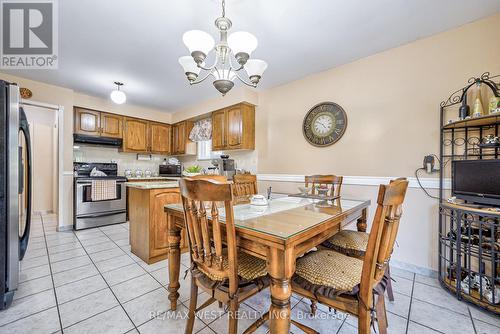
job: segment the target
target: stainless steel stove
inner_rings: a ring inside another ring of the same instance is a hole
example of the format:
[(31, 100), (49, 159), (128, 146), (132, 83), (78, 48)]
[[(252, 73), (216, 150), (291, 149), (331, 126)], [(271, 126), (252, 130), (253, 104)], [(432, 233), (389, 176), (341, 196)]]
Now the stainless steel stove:
[[(74, 162), (74, 228), (76, 230), (126, 222), (126, 185), (125, 187), (126, 178), (122, 176), (118, 176), (118, 167), (116, 163), (86, 163)], [(113, 199), (97, 200), (93, 200), (92, 193), (92, 186), (96, 184), (95, 180), (112, 180), (116, 181), (116, 195)], [(106, 174), (106, 176), (91, 176), (91, 172), (94, 168)]]

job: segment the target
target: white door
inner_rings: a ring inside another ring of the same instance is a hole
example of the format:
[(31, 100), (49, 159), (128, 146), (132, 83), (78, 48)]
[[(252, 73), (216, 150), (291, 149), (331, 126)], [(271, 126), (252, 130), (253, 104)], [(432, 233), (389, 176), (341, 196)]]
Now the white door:
[(32, 178), (33, 198), (32, 211), (36, 213), (57, 213), (58, 184), (57, 171), (58, 167), (57, 154), (58, 137), (56, 123), (57, 125), (57, 111), (52, 109), (23, 105), (30, 128), (32, 146), (32, 167), (33, 165)]

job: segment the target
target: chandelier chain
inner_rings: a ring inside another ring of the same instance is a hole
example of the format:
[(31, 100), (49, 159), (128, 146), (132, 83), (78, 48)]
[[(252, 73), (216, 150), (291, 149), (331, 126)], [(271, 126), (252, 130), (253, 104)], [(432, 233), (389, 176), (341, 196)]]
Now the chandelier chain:
[(225, 17), (225, 0), (222, 0), (222, 17)]

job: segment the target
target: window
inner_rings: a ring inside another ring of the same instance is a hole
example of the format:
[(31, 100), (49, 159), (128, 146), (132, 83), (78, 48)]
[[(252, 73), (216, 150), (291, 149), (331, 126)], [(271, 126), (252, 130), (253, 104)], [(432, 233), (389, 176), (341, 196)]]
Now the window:
[(219, 151), (212, 151), (212, 140), (208, 140), (206, 141), (198, 141), (197, 144), (197, 160), (206, 160), (217, 159), (223, 153)]

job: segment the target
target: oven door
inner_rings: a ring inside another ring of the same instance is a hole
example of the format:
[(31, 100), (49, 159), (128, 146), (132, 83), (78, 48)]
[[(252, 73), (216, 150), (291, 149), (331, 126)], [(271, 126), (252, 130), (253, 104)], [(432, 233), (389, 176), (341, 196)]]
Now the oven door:
[(77, 180), (75, 187), (76, 213), (75, 211), (75, 216), (107, 212), (113, 211), (126, 210), (126, 190), (125, 181), (116, 181), (116, 192), (117, 196), (114, 200), (92, 201), (91, 195), (92, 189), (92, 182), (87, 180)]

